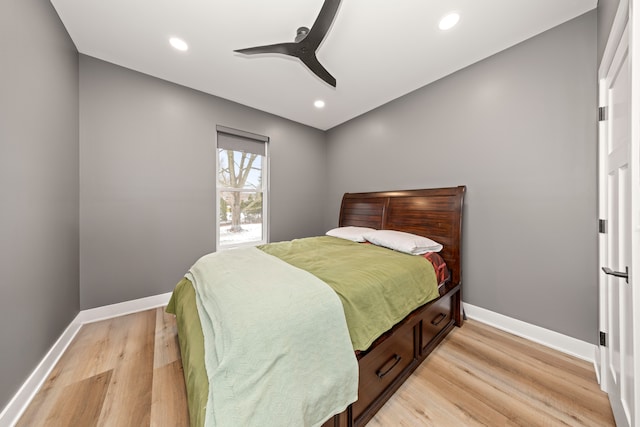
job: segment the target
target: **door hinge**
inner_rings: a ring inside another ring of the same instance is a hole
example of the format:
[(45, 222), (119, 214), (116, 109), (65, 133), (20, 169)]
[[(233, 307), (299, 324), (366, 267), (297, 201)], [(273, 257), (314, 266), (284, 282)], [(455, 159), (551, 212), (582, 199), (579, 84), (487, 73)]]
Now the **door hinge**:
[(607, 107), (602, 106), (604, 107), (598, 107), (598, 121), (605, 121), (607, 118)]
[(599, 219), (598, 222), (598, 227), (599, 233), (606, 234), (606, 229), (607, 221), (603, 219)]
[(607, 344), (606, 340), (607, 336), (605, 332), (600, 331), (599, 333), (600, 345), (606, 347), (607, 345)]

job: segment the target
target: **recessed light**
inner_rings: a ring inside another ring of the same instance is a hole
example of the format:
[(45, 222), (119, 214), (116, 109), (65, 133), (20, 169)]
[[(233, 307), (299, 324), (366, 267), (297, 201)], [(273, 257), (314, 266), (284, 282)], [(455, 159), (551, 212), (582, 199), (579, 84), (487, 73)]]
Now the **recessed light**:
[(439, 23), (439, 28), (442, 30), (446, 30), (450, 29), (455, 26), (458, 22), (460, 18), (459, 14), (455, 13), (450, 13), (442, 18)]
[(314, 102), (314, 106), (319, 109), (324, 108), (325, 106), (325, 102), (322, 100), (317, 100)]
[(188, 46), (186, 42), (185, 41), (181, 39), (176, 37), (173, 37), (169, 39), (170, 44), (176, 49), (181, 51), (185, 51), (188, 50)]

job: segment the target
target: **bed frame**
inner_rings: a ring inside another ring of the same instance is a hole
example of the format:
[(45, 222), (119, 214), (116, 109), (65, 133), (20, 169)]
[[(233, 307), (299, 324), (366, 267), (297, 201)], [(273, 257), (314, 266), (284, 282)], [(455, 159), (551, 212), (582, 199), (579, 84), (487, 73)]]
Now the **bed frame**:
[(431, 238), (445, 246), (440, 253), (451, 271), (451, 280), (440, 288), (440, 297), (415, 310), (402, 321), (376, 340), (368, 350), (358, 354), (359, 372), (359, 398), (343, 412), (331, 418), (321, 427), (357, 427), (365, 425), (430, 353), (455, 326), (461, 326), (463, 321), (461, 298), (462, 288), (461, 259), (462, 215), (465, 186), (447, 188), (365, 193), (346, 193), (343, 198), (340, 213), (339, 226), (358, 226), (403, 231)]

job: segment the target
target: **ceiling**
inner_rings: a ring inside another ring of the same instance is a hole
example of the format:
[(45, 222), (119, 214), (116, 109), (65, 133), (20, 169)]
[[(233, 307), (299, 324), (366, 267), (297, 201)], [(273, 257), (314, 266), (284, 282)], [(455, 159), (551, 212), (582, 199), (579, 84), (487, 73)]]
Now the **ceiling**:
[[(323, 0), (120, 0), (101, 1), (73, 0), (51, 0), (80, 53), (94, 57), (267, 112), (323, 130), (329, 129), (401, 96), (595, 8), (598, 0), (343, 0), (332, 26), (317, 52), (318, 59), (337, 80), (337, 87), (333, 88), (314, 75), (297, 59), (274, 54), (247, 56), (232, 52), (237, 49), (268, 44), (293, 41), (298, 26), (312, 27)], [(453, 10), (461, 16), (458, 25), (446, 32), (438, 28), (439, 19)], [(188, 43), (189, 49), (182, 53), (169, 45), (169, 37), (180, 37)], [(320, 98), (325, 101), (326, 107), (317, 110), (312, 103)]]

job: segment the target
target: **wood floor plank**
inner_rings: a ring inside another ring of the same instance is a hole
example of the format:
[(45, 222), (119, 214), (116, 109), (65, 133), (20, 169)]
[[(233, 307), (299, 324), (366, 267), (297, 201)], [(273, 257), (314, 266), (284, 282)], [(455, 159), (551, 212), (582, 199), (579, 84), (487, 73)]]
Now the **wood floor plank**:
[(93, 427), (97, 425), (98, 420), (112, 376), (111, 370), (66, 386), (62, 394), (54, 405), (54, 409), (50, 413), (46, 420), (44, 425), (54, 427), (58, 426), (63, 427), (74, 426)]
[(17, 424), (20, 427), (44, 425), (44, 421), (55, 405), (66, 386), (93, 376), (110, 369), (113, 365), (105, 367), (99, 362), (106, 354), (110, 354), (101, 344), (110, 327), (110, 322), (98, 322), (84, 325), (76, 335), (72, 343), (63, 354)]
[(166, 313), (164, 307), (155, 310), (156, 318), (154, 354), (154, 367), (152, 393), (152, 402), (150, 420), (151, 427), (172, 427), (189, 426), (189, 421), (186, 397), (186, 390), (177, 334), (177, 327), (174, 315)]
[[(464, 425), (478, 425), (482, 426), (495, 425), (506, 425), (511, 417), (502, 410), (503, 408), (495, 406), (496, 392), (490, 384), (482, 384), (478, 391), (493, 398), (489, 401), (482, 399), (451, 399), (451, 396), (465, 396), (470, 394), (469, 383), (456, 381), (456, 377), (449, 374), (445, 375), (438, 375), (444, 364), (447, 370), (452, 368), (442, 356), (436, 354), (434, 359), (429, 361), (431, 365), (417, 373), (414, 382), (426, 385), (429, 398), (423, 400), (424, 411), (429, 413), (432, 401), (438, 406), (442, 406), (447, 412), (449, 421), (462, 420)], [(520, 408), (520, 412), (524, 412), (527, 408)]]
[(164, 307), (156, 308), (155, 346), (154, 351), (154, 368), (158, 368), (166, 365), (171, 364), (180, 359), (180, 351), (177, 333), (177, 327), (174, 315), (166, 313)]
[[(43, 423), (50, 411), (52, 411), (57, 400), (57, 397), (63, 388), (57, 389), (52, 386), (53, 382), (47, 380), (34, 397), (16, 424), (16, 427), (26, 427), (43, 425)], [(49, 386), (45, 387), (49, 382)]]
[(129, 323), (121, 352), (117, 356), (119, 360), (113, 371), (111, 383), (106, 397), (104, 406), (98, 421), (98, 425), (108, 427), (141, 427), (150, 425), (150, 419), (152, 396), (153, 365), (156, 318), (154, 309), (144, 312), (123, 316)]
[(155, 369), (153, 376), (152, 399), (151, 413), (150, 418), (152, 427), (185, 427), (189, 425), (189, 418), (187, 406), (186, 393), (183, 370), (181, 360), (175, 360), (175, 361)]
[(507, 354), (495, 346), (472, 339), (461, 333), (445, 350), (453, 360), (468, 363), (473, 371), (484, 368), (485, 381), (491, 380), (500, 382), (516, 399), (533, 403), (539, 411), (555, 415), (558, 419), (571, 424), (573, 418), (581, 421), (584, 425), (599, 425), (598, 420), (600, 411), (607, 405), (599, 407), (580, 403), (588, 402), (593, 393), (572, 383), (571, 391), (567, 393), (566, 380), (559, 378), (560, 372), (556, 370), (546, 369), (537, 366), (524, 354), (514, 351)]
[[(615, 426), (606, 394), (599, 389), (592, 366), (588, 363), (474, 321), (467, 321), (462, 328), (456, 328), (405, 383), (368, 424), (373, 427), (526, 426)], [(83, 326), (23, 415), (17, 426), (77, 425), (82, 426), (188, 426), (186, 394), (174, 317), (160, 308), (89, 324)]]
[(118, 356), (125, 345), (129, 324), (129, 320), (125, 315), (106, 321), (84, 324), (74, 340), (73, 345), (68, 348), (63, 357), (65, 358), (58, 379), (62, 383), (67, 384), (93, 376), (99, 373), (114, 369), (118, 363)]
[(475, 340), (480, 341), (484, 340), (493, 347), (509, 354), (525, 364), (536, 366), (543, 370), (553, 371), (559, 378), (572, 381), (574, 385), (597, 393), (601, 392), (595, 376), (592, 364), (586, 362), (558, 352), (550, 353), (548, 348), (540, 345), (495, 329), (477, 322), (469, 323), (470, 328), (461, 331), (463, 336), (472, 334)]
[(424, 381), (424, 373), (428, 372), (432, 374), (436, 372), (432, 368), (422, 370), (418, 375), (411, 378), (411, 382), (407, 385), (406, 390), (400, 390), (397, 398), (409, 404), (408, 412), (422, 415), (411, 420), (412, 425), (429, 425), (440, 426), (457, 424), (472, 427), (490, 425), (503, 425), (508, 419), (504, 415), (478, 400), (467, 400), (461, 401), (450, 397), (460, 394), (460, 389), (456, 384), (441, 376), (435, 375), (428, 375), (428, 381)]
[[(459, 413), (454, 417), (461, 421), (466, 416), (488, 425), (547, 426), (563, 425), (576, 426), (615, 426), (606, 394), (599, 389), (593, 371), (589, 372), (588, 363), (473, 321), (467, 321), (463, 327), (453, 331), (428, 359), (400, 389), (392, 399), (403, 398), (403, 388), (408, 387), (415, 381), (436, 386), (437, 393), (424, 395), (426, 400), (437, 402), (439, 393), (460, 404)], [(482, 420), (482, 410), (473, 408), (478, 401), (505, 416), (507, 420)], [(387, 418), (387, 405), (373, 418), (373, 422)], [(426, 417), (415, 426), (448, 425), (435, 423)], [(442, 379), (458, 386), (448, 390), (442, 386)], [(460, 425), (467, 425), (468, 419)]]
[[(505, 420), (496, 424), (488, 423), (483, 425), (510, 425), (535, 426), (541, 425), (541, 419), (547, 418), (544, 412), (539, 411), (535, 403), (522, 399), (503, 383), (495, 381), (499, 379), (492, 376), (492, 372), (484, 372), (486, 367), (480, 364), (476, 364), (463, 360), (452, 359), (448, 354), (440, 354), (432, 360), (432, 370), (419, 372), (424, 381), (431, 381), (432, 377), (442, 377), (457, 386), (457, 392), (451, 393), (447, 397), (458, 396), (454, 401), (465, 407), (471, 407), (470, 402), (480, 402), (503, 416)], [(476, 414), (474, 416), (480, 418), (483, 414)]]

